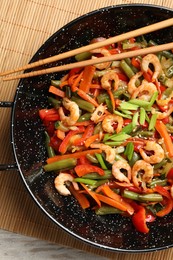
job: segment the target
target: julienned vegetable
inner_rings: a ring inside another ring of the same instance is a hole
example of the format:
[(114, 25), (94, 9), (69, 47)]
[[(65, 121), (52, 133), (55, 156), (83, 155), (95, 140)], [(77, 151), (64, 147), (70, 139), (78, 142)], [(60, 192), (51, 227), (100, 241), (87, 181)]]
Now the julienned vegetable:
[[(60, 189), (61, 178), (65, 177), (67, 189), (85, 211), (89, 208), (99, 215), (116, 214), (131, 218), (133, 224), (137, 231), (144, 233), (149, 233), (147, 222), (157, 221), (157, 218), (171, 213), (173, 209), (173, 135), (172, 126), (173, 120), (172, 116), (173, 108), (173, 89), (171, 84), (172, 76), (172, 61), (169, 69), (163, 64), (169, 59), (173, 59), (171, 52), (157, 54), (151, 54), (141, 57), (135, 57), (117, 62), (109, 62), (83, 68), (72, 69), (66, 76), (61, 79), (51, 80), (48, 101), (51, 107), (40, 109), (39, 114), (45, 128), (45, 138), (48, 157), (44, 168), (45, 172), (54, 171), (58, 176), (55, 183), (55, 187), (59, 193), (65, 195)], [(80, 59), (89, 57), (93, 58), (114, 53), (114, 49), (119, 52), (128, 51), (132, 48), (144, 48), (143, 43), (135, 39), (129, 40), (98, 49), (75, 58)], [(169, 85), (162, 79), (169, 77)]]

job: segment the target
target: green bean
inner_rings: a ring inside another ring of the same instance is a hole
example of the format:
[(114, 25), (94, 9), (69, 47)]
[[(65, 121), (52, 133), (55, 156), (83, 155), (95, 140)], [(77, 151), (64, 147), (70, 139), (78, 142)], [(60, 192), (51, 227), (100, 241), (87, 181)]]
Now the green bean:
[[(99, 104), (107, 102), (106, 101), (106, 99), (109, 99), (109, 95), (108, 94), (104, 92), (105, 93), (102, 93), (97, 96), (97, 100)], [(118, 90), (114, 91), (113, 90), (113, 94), (114, 98), (118, 98), (123, 94), (125, 93), (126, 89), (124, 88), (119, 88)]]
[(89, 154), (87, 154), (86, 157), (90, 162), (95, 163), (97, 164), (98, 162), (97, 158), (93, 155)]
[(154, 133), (153, 131), (139, 130), (135, 132), (135, 136), (136, 135), (140, 137), (151, 137), (155, 134)]
[[(161, 53), (164, 57), (169, 58), (173, 58), (173, 54), (169, 51), (162, 51)], [(151, 39), (148, 43), (149, 46), (153, 46), (158, 45), (157, 43), (152, 40)]]
[(81, 115), (78, 120), (78, 122), (81, 122), (90, 120), (91, 116), (91, 113), (86, 113), (82, 115)]
[(121, 69), (122, 69), (129, 79), (136, 74), (134, 72), (129, 65), (127, 64), (125, 60), (121, 60), (120, 65)]
[(110, 206), (101, 206), (101, 207), (95, 210), (95, 212), (97, 215), (101, 215), (116, 214), (120, 214), (123, 212), (118, 209)]
[(131, 60), (130, 58), (125, 58), (126, 63), (128, 64), (134, 73), (137, 73), (139, 70), (135, 67), (132, 65)]
[(105, 163), (101, 154), (97, 154), (97, 152), (95, 155), (102, 169), (107, 170), (108, 169)]
[(77, 182), (86, 184), (94, 186), (96, 185), (97, 181), (95, 180), (84, 178), (74, 178), (74, 181)]
[(164, 158), (162, 161), (154, 165), (154, 170), (156, 170), (162, 167), (167, 164), (168, 160), (167, 158)]
[(153, 179), (149, 186), (152, 188), (156, 186), (156, 185), (163, 186), (167, 185), (167, 180), (166, 179), (160, 180), (162, 179), (155, 179), (154, 181)]
[(95, 172), (91, 173), (89, 173), (83, 176), (83, 178), (91, 179), (98, 180), (110, 179), (112, 176), (111, 170), (104, 170), (104, 173), (106, 174), (102, 175), (102, 176)]
[(65, 96), (70, 99), (72, 95), (72, 92), (70, 86), (65, 86)]
[(66, 159), (58, 161), (48, 164), (44, 165), (43, 167), (46, 172), (55, 171), (67, 169), (74, 167), (77, 163), (77, 160), (73, 158), (69, 158), (67, 159)]
[(131, 167), (140, 159), (140, 155), (138, 153), (134, 152), (133, 153), (132, 158), (129, 162), (129, 164)]
[(97, 180), (96, 185), (95, 183), (94, 188), (96, 188), (102, 185), (103, 184), (107, 183), (108, 182), (110, 181), (108, 179), (104, 179), (102, 180)]
[(57, 109), (58, 108), (60, 107), (62, 102), (59, 100), (52, 97), (48, 97), (48, 103), (53, 106), (53, 107)]
[(59, 87), (61, 83), (61, 81), (59, 80), (51, 80), (51, 85), (56, 86), (54, 87)]
[(45, 133), (45, 142), (47, 153), (49, 158), (52, 157), (56, 156), (55, 155), (55, 151), (54, 150), (50, 145), (50, 137), (48, 133), (46, 132), (48, 131), (43, 132)]
[(92, 55), (92, 53), (90, 52), (82, 52), (84, 53), (80, 53), (76, 55), (75, 54), (75, 58), (77, 61), (81, 61), (89, 59)]
[(138, 196), (138, 200), (142, 202), (150, 201), (153, 202), (159, 202), (163, 200), (163, 199), (162, 195), (156, 193), (153, 193), (149, 194), (141, 194)]
[(123, 195), (123, 197), (128, 198), (130, 199), (139, 201), (144, 202), (148, 201), (155, 202), (159, 202), (163, 200), (163, 199), (162, 195), (156, 193), (148, 194), (138, 194), (138, 193), (127, 190), (124, 190)]
[(95, 110), (94, 104), (93, 106), (91, 103), (90, 103), (80, 98), (76, 97), (73, 96), (71, 99), (72, 101), (76, 102), (79, 107), (80, 108), (91, 113)]
[(100, 134), (98, 133), (103, 132), (102, 126), (102, 122), (101, 122), (97, 123), (97, 124), (94, 129), (94, 134), (93, 132), (94, 136), (96, 134)]

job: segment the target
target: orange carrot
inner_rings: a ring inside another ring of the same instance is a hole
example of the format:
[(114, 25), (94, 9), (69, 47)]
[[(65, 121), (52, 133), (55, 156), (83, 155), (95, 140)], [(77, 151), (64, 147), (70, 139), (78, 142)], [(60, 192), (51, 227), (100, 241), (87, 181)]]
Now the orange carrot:
[(79, 89), (84, 91), (85, 93), (89, 93), (90, 85), (92, 81), (96, 67), (91, 65), (92, 66), (86, 66), (84, 69), (83, 73), (79, 87)]
[(72, 194), (76, 199), (79, 203), (83, 209), (89, 208), (90, 206), (90, 204), (88, 200), (84, 194), (80, 193), (80, 191), (74, 189), (73, 185), (70, 185), (68, 188)]
[(61, 155), (57, 155), (53, 157), (47, 159), (47, 162), (48, 164), (54, 162), (61, 160), (67, 159), (70, 158), (80, 158), (80, 157), (88, 154), (101, 153), (102, 153), (102, 150), (100, 149), (90, 149), (92, 150), (87, 150), (74, 153), (67, 154)]
[(57, 132), (57, 137), (62, 140), (65, 138), (65, 132), (61, 131), (63, 130), (57, 129), (56, 134)]
[(82, 183), (81, 184), (82, 186), (87, 192), (95, 201), (98, 205), (100, 207), (101, 207), (101, 203), (97, 196), (96, 197), (96, 193), (88, 189), (86, 185)]
[(161, 121), (157, 120), (155, 126), (156, 129), (162, 138), (163, 138), (166, 149), (170, 157), (173, 157), (173, 143), (169, 134), (164, 123)]
[(134, 213), (134, 209), (133, 208), (130, 204), (123, 200), (123, 198), (119, 195), (115, 193), (115, 192), (110, 189), (108, 185), (104, 185), (102, 188), (102, 190), (106, 196), (107, 196), (113, 199), (118, 202), (119, 202), (124, 206), (126, 207), (126, 211), (131, 215)]
[(78, 86), (80, 82), (83, 75), (83, 71), (79, 74), (78, 75), (75, 79), (72, 85), (71, 84), (71, 89), (74, 93), (76, 90), (76, 89)]
[(92, 143), (98, 139), (99, 139), (99, 134), (94, 134), (96, 135), (93, 135), (90, 137), (85, 141), (85, 147), (87, 147), (88, 148)]
[(77, 93), (80, 97), (86, 101), (90, 102), (92, 104), (96, 107), (100, 106), (99, 105), (95, 100), (96, 99), (94, 99), (88, 95), (88, 94), (83, 91), (83, 90), (75, 88), (77, 89), (74, 91), (77, 91)]
[(49, 92), (56, 95), (56, 96), (63, 97), (61, 98), (65, 97), (65, 93), (61, 90), (56, 87), (51, 85), (49, 88)]
[(68, 80), (66, 80), (61, 83), (60, 84), (60, 88), (64, 88), (63, 87), (68, 85)]
[(114, 199), (108, 197), (100, 194), (95, 193), (97, 194), (95, 194), (99, 200), (111, 206), (123, 211), (126, 211), (126, 207), (119, 202), (114, 200)]

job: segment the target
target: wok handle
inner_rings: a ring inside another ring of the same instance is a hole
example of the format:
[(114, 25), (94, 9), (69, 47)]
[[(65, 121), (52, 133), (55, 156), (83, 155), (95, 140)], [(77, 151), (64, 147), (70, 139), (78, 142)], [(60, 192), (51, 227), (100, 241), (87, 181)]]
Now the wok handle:
[[(0, 164), (0, 171), (13, 170), (17, 170), (18, 168), (16, 163), (12, 163), (14, 164)], [(5, 101), (0, 101), (0, 107), (9, 108), (13, 106), (13, 102)]]

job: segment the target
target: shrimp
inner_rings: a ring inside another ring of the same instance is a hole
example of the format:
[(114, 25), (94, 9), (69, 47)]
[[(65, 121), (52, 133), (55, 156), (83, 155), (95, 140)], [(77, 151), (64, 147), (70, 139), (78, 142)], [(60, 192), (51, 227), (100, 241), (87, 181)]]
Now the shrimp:
[(160, 62), (158, 58), (155, 54), (149, 54), (145, 56), (144, 56), (141, 62), (141, 68), (143, 72), (148, 72), (149, 66), (151, 63), (154, 67), (154, 72), (152, 76), (152, 81), (154, 82), (158, 77), (162, 71), (162, 68)]
[(75, 124), (79, 118), (80, 114), (78, 105), (74, 102), (70, 100), (67, 98), (63, 98), (63, 105), (66, 109), (70, 111), (70, 115), (69, 116), (65, 116), (64, 112), (61, 106), (59, 109), (60, 120), (63, 122), (64, 125), (71, 126)]
[(137, 73), (133, 76), (131, 78), (129, 81), (128, 86), (128, 91), (131, 95), (137, 88), (136, 83), (142, 75), (144, 73), (141, 71)]
[[(119, 160), (115, 162), (114, 163), (112, 167), (112, 173), (114, 177), (118, 180), (122, 182), (130, 183), (131, 177), (131, 168), (129, 164), (124, 160), (124, 161)], [(127, 176), (121, 171), (122, 170), (126, 170), (127, 172)]]
[(122, 128), (124, 121), (122, 117), (117, 115), (108, 115), (103, 119), (102, 123), (102, 127), (104, 131), (110, 133), (114, 133), (113, 123), (116, 122), (118, 124), (116, 130), (117, 134), (118, 133), (122, 130)]
[(132, 170), (132, 180), (135, 186), (138, 187), (139, 187), (139, 184), (142, 183), (142, 185), (145, 189), (147, 183), (149, 183), (151, 182), (153, 177), (154, 177), (154, 173), (153, 166), (145, 161), (143, 160), (139, 160), (133, 165)]
[(56, 190), (62, 195), (66, 196), (71, 194), (70, 192), (65, 185), (65, 182), (73, 182), (73, 178), (74, 179), (70, 174), (66, 173), (61, 173), (55, 178), (54, 182)]
[(112, 80), (114, 82), (114, 86), (113, 89), (116, 90), (117, 90), (119, 82), (119, 78), (116, 72), (112, 70), (111, 70), (107, 72), (102, 76), (101, 81), (101, 86), (105, 89), (107, 90), (111, 89), (111, 84)]
[(100, 104), (95, 110), (92, 114), (91, 118), (90, 118), (93, 122), (97, 124), (100, 120), (100, 119), (104, 114), (107, 108), (107, 107), (102, 104)]
[(151, 101), (150, 100), (153, 95), (157, 90), (156, 86), (151, 82), (149, 82), (145, 80), (143, 80), (141, 85), (133, 92), (131, 97), (134, 99), (138, 97), (138, 99), (147, 101)]
[[(146, 141), (146, 143), (144, 147), (139, 149), (140, 154), (145, 162), (149, 163), (154, 164), (161, 162), (164, 158), (164, 151), (160, 144), (159, 144), (154, 141)], [(152, 152), (151, 155), (147, 155), (147, 152)], [(154, 155), (153, 153), (154, 151)]]
[(115, 159), (116, 153), (115, 149), (112, 148), (108, 145), (106, 145), (101, 143), (95, 144), (97, 143), (94, 143), (89, 146), (92, 148), (98, 148), (104, 151), (106, 155), (106, 161), (107, 161), (112, 164), (114, 163)]
[(173, 106), (171, 106), (168, 110), (162, 113), (163, 112), (157, 112), (155, 108), (152, 107), (151, 112), (153, 114), (157, 114), (157, 119), (160, 120), (161, 120), (169, 116), (170, 116), (170, 115), (173, 111)]
[[(99, 53), (103, 55), (104, 56), (109, 56), (111, 55), (109, 51), (105, 48), (99, 48), (97, 49), (92, 50), (89, 52), (94, 53)], [(110, 66), (111, 62), (106, 62), (102, 63), (96, 64), (94, 65), (97, 69), (102, 70), (108, 68)], [(92, 56), (92, 59), (97, 59), (97, 58), (96, 56)]]

